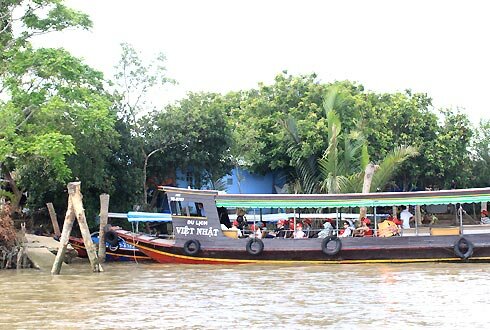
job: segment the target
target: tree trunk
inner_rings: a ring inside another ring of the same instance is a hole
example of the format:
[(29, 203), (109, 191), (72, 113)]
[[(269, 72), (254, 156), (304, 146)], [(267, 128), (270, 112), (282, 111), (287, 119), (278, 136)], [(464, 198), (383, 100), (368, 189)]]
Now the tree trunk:
[(3, 171), (5, 175), (5, 178), (8, 182), (10, 186), (15, 197), (15, 200), (11, 202), (12, 210), (13, 212), (17, 212), (19, 211), (19, 207), (22, 195), (22, 191), (19, 190), (17, 185), (16, 185), (15, 181), (12, 176), (10, 171), (4, 166), (2, 166)]
[(144, 210), (146, 210), (147, 202), (147, 188), (148, 190), (147, 183), (147, 169), (148, 161), (151, 156), (157, 152), (162, 150), (161, 148), (151, 151), (147, 156), (146, 153), (143, 151), (144, 158), (145, 157), (144, 161), (143, 176), (143, 187), (144, 191), (143, 196), (143, 205)]
[[(378, 165), (375, 165), (371, 163), (366, 166), (363, 184), (362, 193), (362, 194), (366, 194), (370, 193), (371, 184), (372, 182), (373, 176), (375, 172), (379, 167)], [(361, 218), (366, 217), (367, 212), (367, 208), (365, 207), (361, 207), (360, 209), (359, 222)]]

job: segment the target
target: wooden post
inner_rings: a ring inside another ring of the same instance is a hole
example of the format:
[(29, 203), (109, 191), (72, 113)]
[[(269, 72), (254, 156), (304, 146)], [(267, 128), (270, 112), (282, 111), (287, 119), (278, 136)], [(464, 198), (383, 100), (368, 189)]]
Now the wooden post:
[(47, 205), (49, 213), (53, 227), (54, 233), (57, 237), (61, 237), (61, 233), (57, 219), (57, 216), (52, 203), (48, 203), (45, 205)]
[(100, 262), (105, 262), (106, 247), (104, 233), (105, 235), (104, 229), (108, 222), (108, 216), (109, 200), (110, 196), (107, 194), (100, 194), (100, 212), (99, 217), (100, 215), (99, 238), (99, 243), (98, 252)]
[(79, 226), (84, 242), (91, 265), (94, 272), (102, 271), (101, 266), (98, 259), (95, 245), (92, 241), (89, 228), (87, 223), (82, 200), (82, 195), (80, 191), (80, 182), (74, 182), (69, 184), (68, 185), (68, 192), (72, 201), (72, 205), (74, 209)]
[(60, 244), (61, 246), (56, 256), (51, 273), (54, 274), (59, 274), (71, 232), (75, 218), (78, 220), (79, 225), (90, 262), (94, 272), (102, 272), (103, 270), (97, 257), (95, 245), (93, 244), (83, 208), (82, 195), (80, 191), (80, 182), (72, 182), (67, 185), (69, 197), (68, 198), (68, 206), (64, 224), (60, 240)]
[(21, 224), (21, 229), (20, 236), (21, 234), (20, 243), (21, 245), (17, 255), (17, 259), (16, 268), (19, 269), (23, 268), (25, 256), (26, 244), (26, 227), (25, 222)]
[(73, 208), (71, 199), (69, 196), (68, 201), (68, 205), (66, 214), (60, 239), (60, 247), (58, 250), (51, 272), (51, 274), (55, 275), (60, 274), (61, 268), (63, 262), (64, 256), (66, 252), (70, 234), (76, 217)]

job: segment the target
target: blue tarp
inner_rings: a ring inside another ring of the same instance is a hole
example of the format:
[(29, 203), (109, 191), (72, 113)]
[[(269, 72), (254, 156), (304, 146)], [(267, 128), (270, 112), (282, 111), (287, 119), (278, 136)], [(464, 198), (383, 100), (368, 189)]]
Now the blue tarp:
[(139, 212), (128, 212), (127, 217), (129, 222), (170, 222), (172, 221), (171, 216), (171, 214), (165, 213), (161, 213)]

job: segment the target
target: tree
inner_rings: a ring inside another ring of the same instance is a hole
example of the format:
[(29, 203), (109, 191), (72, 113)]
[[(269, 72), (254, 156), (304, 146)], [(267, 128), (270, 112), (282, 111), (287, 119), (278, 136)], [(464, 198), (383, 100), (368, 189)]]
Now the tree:
[(124, 177), (123, 181), (129, 183), (122, 192), (129, 199), (133, 196), (141, 196), (143, 204), (146, 208), (147, 200), (147, 168), (150, 157), (161, 151), (160, 147), (152, 148), (146, 137), (145, 126), (146, 119), (141, 119), (144, 115), (156, 110), (148, 98), (149, 93), (156, 88), (175, 83), (173, 79), (167, 77), (165, 64), (166, 58), (163, 53), (158, 54), (154, 60), (147, 64), (143, 62), (139, 53), (130, 44), (124, 43), (120, 45), (122, 50), (121, 59), (116, 67), (117, 71), (114, 77), (115, 85), (115, 91), (118, 96), (118, 111), (120, 118), (120, 123), (119, 127), (123, 137), (129, 134), (131, 138), (124, 140), (123, 150), (119, 151), (119, 158), (126, 161), (127, 165), (130, 169)]
[[(0, 135), (0, 166), (18, 200), (23, 189), (29, 188), (31, 198), (41, 203), (43, 192), (47, 193), (55, 191), (55, 187), (72, 176), (72, 169), (78, 177), (84, 169), (97, 176), (93, 162), (98, 158), (85, 157), (84, 151), (94, 150), (90, 145), (97, 142), (97, 137), (104, 143), (91, 154), (97, 156), (104, 152), (104, 146), (110, 141), (112, 118), (109, 114), (110, 98), (103, 90), (102, 74), (93, 70), (63, 50), (59, 49), (32, 49), (28, 39), (36, 35), (62, 30), (69, 27), (89, 28), (91, 23), (87, 15), (67, 8), (61, 0), (27, 1), (16, 0), (3, 3), (0, 9), (0, 88), (0, 121), (2, 128)], [(81, 157), (76, 160), (76, 151)], [(83, 159), (89, 166), (80, 163)], [(17, 187), (19, 182), (24, 187)], [(72, 167), (79, 164), (78, 169)], [(84, 140), (87, 146), (82, 146)]]
[(473, 187), (486, 187), (490, 186), (490, 120), (480, 120), (479, 126), (474, 135), (475, 137), (472, 144), (472, 157), (471, 155), (472, 171), (471, 182)]
[[(318, 159), (316, 165), (310, 158), (306, 160), (298, 157), (297, 164), (297, 178), (303, 191), (309, 193), (327, 193), (334, 194), (338, 193), (361, 192), (363, 184), (364, 172), (369, 162), (366, 140), (360, 132), (356, 131), (346, 134), (342, 134), (342, 126), (341, 121), (335, 109), (337, 103), (341, 102), (336, 88), (331, 88), (325, 98), (323, 105), (326, 113), (328, 129), (328, 138), (329, 144), (322, 157)], [(418, 154), (414, 147), (399, 147), (383, 159), (378, 166), (378, 171), (374, 173), (371, 190), (378, 188), (383, 189), (394, 174), (394, 169), (408, 158)], [(291, 150), (298, 150), (302, 144), (299, 137), (291, 132), (295, 132), (295, 129), (289, 129), (293, 142)], [(343, 147), (340, 146), (343, 141)]]
[(231, 170), (233, 165), (230, 152), (232, 145), (231, 131), (226, 114), (226, 98), (218, 94), (206, 93), (192, 93), (175, 105), (168, 106), (164, 112), (155, 112), (146, 118), (148, 143), (153, 150), (159, 149), (163, 150), (152, 158), (152, 174), (161, 178), (171, 176), (178, 169), (192, 174), (193, 181), (188, 184), (197, 188), (216, 182)]

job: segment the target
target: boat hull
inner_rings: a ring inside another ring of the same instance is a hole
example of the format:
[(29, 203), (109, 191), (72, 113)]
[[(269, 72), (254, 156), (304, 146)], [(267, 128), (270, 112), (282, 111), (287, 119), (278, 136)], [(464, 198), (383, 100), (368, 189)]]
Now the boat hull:
[[(119, 246), (115, 247), (106, 246), (106, 261), (131, 261), (135, 262), (152, 261), (154, 260), (148, 256), (140, 251), (136, 248), (129, 246), (129, 244), (119, 244)], [(82, 238), (70, 237), (69, 241), (73, 248), (77, 251), (78, 257), (84, 258), (88, 257), (86, 248)], [(94, 243), (98, 243), (98, 239), (96, 240), (93, 239)]]
[(246, 246), (249, 239), (217, 238), (213, 240), (199, 239), (200, 251), (194, 255), (189, 255), (185, 252), (184, 245), (187, 240), (178, 240), (174, 241), (159, 239), (145, 235), (137, 235), (119, 229), (118, 235), (137, 247), (142, 252), (156, 261), (162, 263), (211, 264), (233, 264), (256, 263), (264, 264), (303, 263), (323, 264), (338, 263), (396, 263), (419, 262), (490, 262), (490, 234), (484, 234), (464, 235), (473, 247), (471, 255), (464, 259), (456, 253), (455, 247), (462, 236), (452, 235), (445, 236), (393, 237), (388, 238), (372, 237), (352, 237), (340, 239), (341, 247), (339, 251), (333, 255), (328, 255), (322, 251), (322, 239), (263, 239), (264, 249), (259, 255), (252, 255), (247, 251)]

